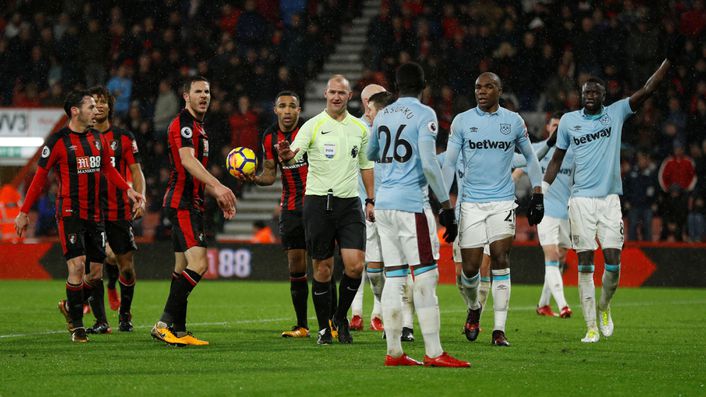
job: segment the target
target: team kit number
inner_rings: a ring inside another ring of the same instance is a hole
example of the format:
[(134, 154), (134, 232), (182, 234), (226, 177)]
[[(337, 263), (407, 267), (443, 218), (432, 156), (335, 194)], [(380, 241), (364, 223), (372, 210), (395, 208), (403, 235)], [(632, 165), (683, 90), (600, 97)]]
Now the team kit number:
[[(406, 140), (400, 137), (406, 125), (400, 125), (395, 134), (394, 143), (392, 141), (392, 134), (389, 128), (384, 125), (378, 126), (378, 139), (381, 139), (383, 133), (386, 137), (384, 147), (380, 162), (383, 163), (391, 163), (393, 160), (400, 163), (406, 163), (412, 156), (413, 149), (411, 144)], [(391, 148), (393, 148), (392, 156), (387, 155)]]

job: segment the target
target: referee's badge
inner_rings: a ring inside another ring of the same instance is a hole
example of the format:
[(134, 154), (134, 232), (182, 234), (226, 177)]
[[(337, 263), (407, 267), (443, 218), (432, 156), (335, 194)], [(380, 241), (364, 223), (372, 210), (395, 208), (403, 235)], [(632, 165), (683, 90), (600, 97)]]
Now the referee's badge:
[(500, 132), (505, 135), (509, 135), (511, 132), (511, 124), (504, 123), (500, 123)]
[(329, 159), (333, 159), (335, 155), (336, 151), (336, 145), (332, 143), (326, 143), (328, 144), (324, 144), (324, 153), (325, 157)]

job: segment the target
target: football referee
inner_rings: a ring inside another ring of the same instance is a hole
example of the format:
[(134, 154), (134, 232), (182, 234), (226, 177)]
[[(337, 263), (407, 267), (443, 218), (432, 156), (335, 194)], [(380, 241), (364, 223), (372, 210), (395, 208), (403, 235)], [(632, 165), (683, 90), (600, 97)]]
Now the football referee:
[(307, 250), (313, 261), (314, 274), (312, 286), (312, 294), (319, 327), (318, 344), (332, 344), (332, 329), (329, 323), (331, 295), (329, 285), (332, 276), (335, 242), (339, 246), (345, 269), (339, 288), (339, 304), (333, 316), (333, 328), (338, 331), (338, 338), (340, 343), (352, 343), (347, 317), (347, 313), (360, 285), (364, 259), (366, 236), (364, 215), (359, 201), (358, 176), (362, 176), (367, 196), (365, 209), (368, 217), (372, 221), (374, 204), (373, 189), (373, 162), (368, 160), (365, 153), (368, 141), (368, 129), (362, 122), (347, 112), (347, 105), (352, 96), (349, 80), (341, 75), (334, 75), (329, 79), (325, 93), (326, 109), (303, 124), (292, 144), (285, 140), (278, 144), (278, 154), (282, 161), (291, 164), (299, 160), (306, 152), (309, 164), (303, 212)]

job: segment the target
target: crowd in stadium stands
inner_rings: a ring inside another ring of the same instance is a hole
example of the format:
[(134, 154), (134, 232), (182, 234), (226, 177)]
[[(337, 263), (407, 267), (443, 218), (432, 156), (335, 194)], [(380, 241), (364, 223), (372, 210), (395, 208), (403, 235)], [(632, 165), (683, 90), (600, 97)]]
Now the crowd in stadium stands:
[[(581, 107), (579, 85), (592, 74), (606, 80), (608, 104), (637, 90), (663, 58), (666, 44), (684, 37), (682, 55), (664, 85), (626, 125), (623, 137), (624, 208), (630, 240), (702, 241), (705, 237), (706, 159), (706, 8), (703, 0), (661, 2), (637, 1), (518, 1), (382, 0), (381, 12), (369, 23), (363, 78), (355, 85), (354, 96), (367, 84), (375, 82), (390, 88), (396, 66), (414, 59), (424, 67), (429, 85), (422, 100), (436, 109), (440, 124), (439, 147), (444, 147), (450, 122), (457, 113), (474, 105), (473, 78), (483, 71), (494, 71), (504, 80), (503, 106), (522, 112), (572, 111)], [(116, 96), (116, 123), (135, 132), (143, 155), (150, 211), (159, 211), (167, 174), (165, 147), (166, 125), (182, 105), (177, 85), (183, 76), (200, 73), (212, 81), (213, 100), (205, 123), (214, 147), (223, 151), (213, 154), (211, 171), (232, 185), (219, 164), (230, 146), (256, 146), (259, 132), (272, 121), (271, 101), (277, 91), (290, 88), (303, 95), (306, 80), (318, 74), (327, 55), (361, 8), (361, 1), (328, 0), (207, 2), (182, 0), (140, 1), (72, 1), (54, 3), (10, 1), (0, 18), (0, 106), (60, 106), (68, 89), (105, 83)]]

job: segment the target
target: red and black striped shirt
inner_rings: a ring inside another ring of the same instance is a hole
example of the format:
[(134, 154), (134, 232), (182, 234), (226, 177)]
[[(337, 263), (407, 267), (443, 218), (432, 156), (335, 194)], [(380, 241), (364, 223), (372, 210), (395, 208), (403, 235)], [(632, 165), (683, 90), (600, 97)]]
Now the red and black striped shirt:
[[(128, 181), (128, 168), (133, 164), (139, 164), (141, 161), (136, 140), (133, 134), (126, 130), (116, 127), (112, 127), (102, 133), (103, 137), (107, 145), (107, 151), (110, 157), (110, 161), (124, 179)], [(109, 183), (104, 175), (101, 179), (101, 203), (104, 213), (104, 219), (108, 221), (127, 220), (132, 220), (132, 208), (126, 191), (118, 189), (115, 185)]]
[(38, 165), (48, 171), (53, 168), (58, 177), (59, 187), (56, 203), (56, 214), (57, 218), (72, 216), (77, 216), (81, 219), (97, 222), (102, 221), (100, 204), (101, 170), (110, 166), (109, 155), (106, 150), (107, 144), (100, 132), (90, 129), (82, 133), (75, 132), (66, 127), (49, 136), (42, 151)]
[(265, 154), (265, 160), (274, 160), (281, 170), (282, 193), (280, 205), (282, 209), (293, 211), (301, 211), (303, 207), (303, 202), (306, 185), (306, 181), (308, 170), (308, 163), (306, 154), (298, 163), (290, 165), (283, 165), (279, 161), (275, 145), (283, 140), (287, 140), (291, 143), (295, 138), (303, 122), (301, 119), (295, 129), (290, 132), (282, 132), (279, 128), (278, 123), (273, 124), (265, 131), (263, 141), (263, 151)]
[(203, 122), (197, 120), (184, 108), (171, 123), (168, 128), (168, 150), (171, 169), (167, 189), (163, 202), (163, 207), (179, 209), (196, 209), (203, 212), (204, 191), (205, 185), (186, 170), (182, 164), (179, 149), (183, 147), (190, 147), (194, 149), (194, 156), (203, 166), (207, 168), (209, 148), (207, 135), (203, 127)]

